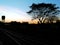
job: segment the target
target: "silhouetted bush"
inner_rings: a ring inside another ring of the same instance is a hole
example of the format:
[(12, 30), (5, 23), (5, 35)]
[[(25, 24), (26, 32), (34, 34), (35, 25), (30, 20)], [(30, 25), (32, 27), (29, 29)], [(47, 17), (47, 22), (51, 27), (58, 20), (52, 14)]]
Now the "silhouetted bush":
[[(60, 27), (57, 25), (60, 25), (60, 22), (55, 23), (51, 23), (43, 24), (45, 23), (37, 24), (28, 24), (27, 22), (19, 23), (21, 22), (16, 22), (12, 21), (14, 22), (6, 23), (8, 24), (0, 22), (1, 27), (0, 25), (0, 27), (7, 29), (15, 30), (20, 31), (24, 32), (22, 31), (30, 32), (35, 32), (33, 31), (37, 32), (38, 30), (38, 32), (43, 31), (41, 32), (48, 31), (53, 31), (58, 29)], [(4, 25), (4, 26), (3, 27), (3, 25)]]

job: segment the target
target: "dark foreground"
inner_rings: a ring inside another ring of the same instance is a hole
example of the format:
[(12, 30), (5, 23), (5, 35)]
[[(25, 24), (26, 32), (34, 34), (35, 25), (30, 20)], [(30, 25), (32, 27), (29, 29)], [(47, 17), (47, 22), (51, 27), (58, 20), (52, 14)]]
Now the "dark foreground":
[(15, 23), (10, 23), (12, 24), (0, 24), (0, 45), (49, 45), (47, 44), (52, 45), (58, 45), (59, 43), (59, 39), (60, 39), (59, 37), (60, 35), (59, 36), (60, 31), (59, 33), (60, 28), (59, 24), (60, 26), (60, 23), (50, 24), (36, 24), (38, 25), (34, 24), (21, 24), (17, 23), (19, 24)]

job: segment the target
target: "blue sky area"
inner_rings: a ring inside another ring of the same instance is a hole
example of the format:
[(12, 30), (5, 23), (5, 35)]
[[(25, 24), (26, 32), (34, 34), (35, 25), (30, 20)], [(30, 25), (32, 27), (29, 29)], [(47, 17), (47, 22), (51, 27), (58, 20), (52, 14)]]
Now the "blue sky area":
[(29, 6), (31, 6), (33, 2), (34, 3), (51, 3), (56, 4), (59, 8), (60, 6), (60, 0), (0, 0), (0, 5), (3, 6), (1, 5), (6, 6), (14, 7), (20, 9), (25, 12), (29, 11), (30, 10)]

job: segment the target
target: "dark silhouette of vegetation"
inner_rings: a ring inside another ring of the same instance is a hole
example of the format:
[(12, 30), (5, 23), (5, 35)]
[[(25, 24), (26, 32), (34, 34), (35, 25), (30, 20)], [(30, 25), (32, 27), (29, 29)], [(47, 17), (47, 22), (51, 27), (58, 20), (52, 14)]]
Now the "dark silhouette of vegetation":
[[(41, 23), (41, 24), (29, 24), (27, 22), (23, 22), (24, 23), (16, 22), (16, 21), (13, 21), (9, 23), (3, 23), (3, 22), (0, 22), (0, 29), (1, 27), (6, 29), (13, 29), (13, 30), (18, 30), (19, 29), (19, 30), (22, 29), (21, 31), (25, 30), (25, 31), (33, 31), (36, 30), (37, 31), (39, 30), (40, 31), (40, 30), (43, 31), (44, 30), (45, 32), (46, 30), (49, 31), (50, 30), (50, 27), (52, 30), (53, 31), (53, 29), (55, 29), (57, 26), (59, 27), (58, 25), (60, 25), (60, 21), (59, 20), (57, 20), (57, 23), (50, 23), (50, 24), (49, 23)], [(43, 30), (41, 30), (41, 27)], [(49, 27), (48, 29), (47, 27)], [(28, 32), (25, 32), (28, 33)], [(57, 25), (57, 24), (59, 24)], [(46, 28), (44, 29), (44, 28)]]
[(54, 16), (57, 17), (56, 14), (57, 16), (60, 12), (60, 10), (57, 9), (60, 7), (56, 7), (56, 4), (45, 3), (41, 3), (37, 4), (34, 3), (30, 6), (31, 10), (27, 12), (28, 14), (32, 15), (33, 19), (34, 21), (34, 19), (38, 19), (39, 21), (39, 22), (43, 23), (46, 17), (47, 18), (48, 16), (49, 21), (52, 19), (50, 18)]

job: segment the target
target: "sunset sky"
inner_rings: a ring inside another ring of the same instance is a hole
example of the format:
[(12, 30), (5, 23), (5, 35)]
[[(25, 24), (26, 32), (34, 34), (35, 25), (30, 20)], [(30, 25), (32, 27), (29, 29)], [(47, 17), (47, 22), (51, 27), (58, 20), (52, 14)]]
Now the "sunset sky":
[(29, 16), (26, 12), (30, 10), (29, 6), (33, 5), (31, 4), (34, 3), (51, 3), (56, 4), (59, 8), (60, 6), (60, 0), (0, 0), (0, 19), (1, 21), (1, 16), (4, 15), (6, 16), (6, 21), (30, 21), (31, 20), (31, 16)]

